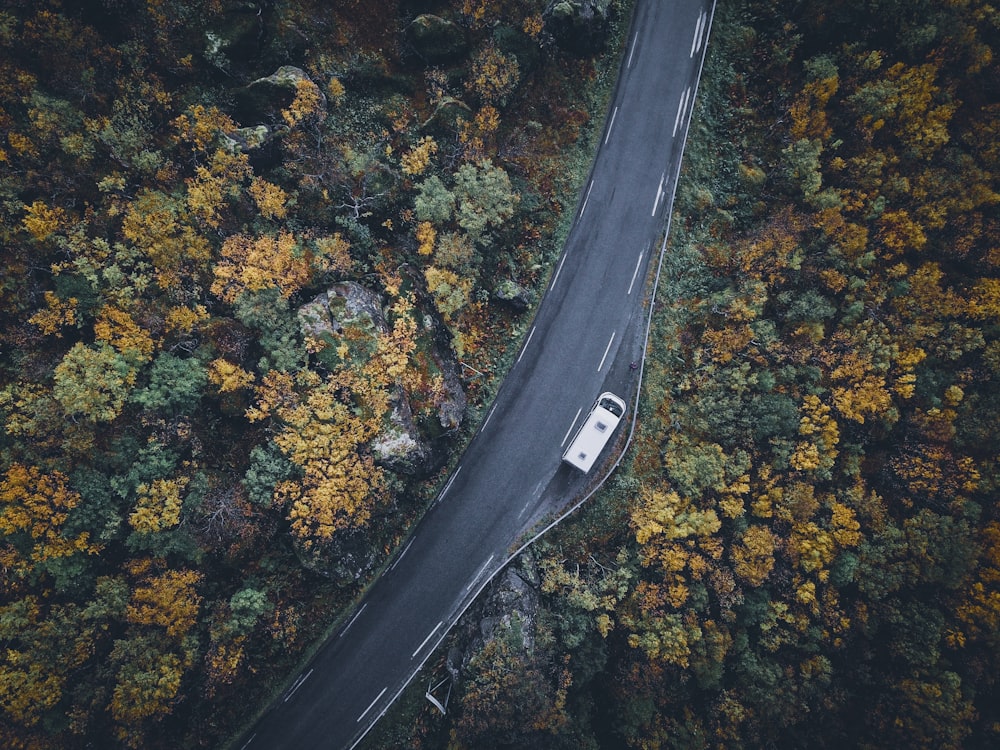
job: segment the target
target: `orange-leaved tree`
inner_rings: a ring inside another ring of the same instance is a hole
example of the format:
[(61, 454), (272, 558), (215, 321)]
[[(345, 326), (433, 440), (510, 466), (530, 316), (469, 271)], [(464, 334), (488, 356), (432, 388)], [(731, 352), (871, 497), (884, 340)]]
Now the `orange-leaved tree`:
[(70, 487), (66, 476), (58, 471), (46, 473), (33, 466), (14, 464), (4, 473), (0, 486), (0, 545), (17, 553), (5, 556), (7, 571), (6, 576), (23, 577), (39, 563), (80, 553), (95, 554), (100, 550), (100, 546), (91, 542), (89, 532), (67, 533), (65, 526), (70, 513), (81, 501), (81, 496)]
[(215, 279), (210, 291), (231, 304), (244, 292), (257, 292), (267, 289), (276, 289), (286, 299), (311, 282), (317, 275), (328, 272), (345, 270), (350, 261), (349, 243), (338, 234), (316, 240), (306, 240), (283, 230), (274, 235), (264, 235), (253, 237), (243, 234), (235, 234), (225, 240), (222, 247), (222, 259), (214, 268)]

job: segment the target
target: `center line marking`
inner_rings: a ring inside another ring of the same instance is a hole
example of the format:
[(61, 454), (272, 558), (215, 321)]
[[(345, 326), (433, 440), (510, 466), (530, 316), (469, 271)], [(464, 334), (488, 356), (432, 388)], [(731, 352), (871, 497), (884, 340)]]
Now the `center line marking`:
[(606, 145), (610, 137), (611, 131), (612, 130), (619, 107), (617, 105), (613, 111), (613, 112), (608, 128), (606, 136), (604, 143)]
[(341, 632), (338, 638), (342, 638), (350, 628), (360, 616), (364, 610), (368, 606), (365, 602), (358, 611)]
[(658, 188), (656, 197), (653, 208), (651, 214), (653, 216), (655, 216), (659, 203), (664, 194), (663, 186), (665, 179), (665, 172), (661, 174), (661, 179)]
[(687, 87), (683, 93), (678, 106), (678, 110), (673, 129), (673, 136), (676, 136), (677, 133), (687, 107), (687, 101), (690, 94), (691, 88)]
[(564, 446), (572, 431), (582, 411), (582, 406), (577, 412), (559, 447)]
[(591, 181), (583, 204), (580, 211), (579, 217), (582, 217), (584, 213), (588, 203), (590, 195), (594, 185), (594, 181)]
[(533, 335), (535, 331), (535, 327), (532, 328), (527, 338), (520, 354), (517, 359), (517, 362), (520, 362), (526, 351)]
[(438, 630), (444, 623), (441, 620), (428, 635), (416, 650), (412, 653), (411, 659), (416, 657), (416, 656), (421, 650), (431, 639)]
[(476, 584), (483, 573), (494, 559), (495, 554), (491, 554), (490, 558), (480, 567), (475, 576), (465, 590), (467, 592)]
[(380, 692), (364, 712), (357, 718), (356, 723), (360, 723), (364, 716), (368, 714), (385, 693), (387, 691), (387, 687)]
[(629, 56), (627, 65), (627, 69), (631, 69), (633, 57), (635, 51), (637, 40), (638, 35), (638, 31), (636, 31), (633, 38), (631, 49)]
[(631, 294), (634, 284), (636, 280), (640, 265), (644, 256), (644, 251), (640, 252), (632, 278), (627, 292), (627, 296)]
[(604, 364), (616, 335), (616, 332), (613, 332), (605, 350), (604, 354), (597, 369), (598, 372), (600, 372)]
[(707, 19), (707, 14), (703, 11), (699, 16), (695, 29), (690, 52), (689, 57), (693, 57), (696, 51), (700, 49), (701, 45), (699, 40), (703, 26)]
[(534, 498), (528, 498), (530, 499), (526, 502), (518, 516), (519, 520), (524, 514), (527, 510), (531, 503)]

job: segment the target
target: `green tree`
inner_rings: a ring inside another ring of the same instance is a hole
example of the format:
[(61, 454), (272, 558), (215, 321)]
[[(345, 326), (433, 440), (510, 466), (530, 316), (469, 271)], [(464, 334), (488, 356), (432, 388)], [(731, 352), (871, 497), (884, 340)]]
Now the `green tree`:
[(234, 304), (235, 315), (243, 324), (259, 333), (261, 346), (264, 350), (264, 356), (257, 365), (262, 373), (274, 368), (284, 372), (294, 372), (302, 368), (305, 362), (305, 348), (302, 343), (300, 325), (286, 298), (282, 297), (277, 288), (271, 288), (258, 292), (245, 292), (238, 297)]
[(514, 215), (520, 197), (512, 187), (509, 177), (503, 168), (492, 164), (491, 160), (487, 159), (476, 165), (465, 164), (456, 172), (454, 194), (457, 202), (456, 221), (473, 239), (480, 239), (487, 228), (498, 228)]
[(270, 441), (262, 446), (255, 446), (250, 452), (250, 464), (244, 476), (243, 483), (246, 488), (250, 501), (256, 505), (266, 508), (271, 506), (276, 486), (292, 477), (296, 471), (296, 467), (274, 443)]
[(132, 400), (145, 409), (151, 411), (163, 410), (172, 413), (188, 413), (195, 408), (203, 393), (208, 381), (206, 366), (196, 357), (182, 358), (167, 352), (162, 352), (155, 359), (150, 370), (148, 385), (133, 392)]
[(818, 139), (800, 139), (782, 151), (786, 178), (801, 189), (802, 195), (808, 200), (814, 198), (818, 193), (822, 184), (822, 173), (819, 158), (823, 150), (822, 142)]
[(452, 218), (456, 202), (455, 196), (445, 185), (437, 175), (432, 175), (420, 183), (414, 201), (415, 212), (418, 220), (427, 221), (438, 224), (443, 224)]
[(244, 635), (251, 632), (262, 616), (271, 611), (274, 607), (269, 600), (265, 591), (254, 588), (248, 586), (236, 592), (229, 601), (230, 616), (226, 624), (228, 630), (235, 636)]

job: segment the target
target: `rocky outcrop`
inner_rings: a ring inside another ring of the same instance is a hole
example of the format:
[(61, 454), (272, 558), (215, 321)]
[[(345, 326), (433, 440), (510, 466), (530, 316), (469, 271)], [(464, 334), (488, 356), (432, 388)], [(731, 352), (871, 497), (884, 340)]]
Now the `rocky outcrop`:
[[(345, 356), (359, 368), (376, 352), (379, 337), (389, 331), (379, 295), (355, 282), (339, 282), (298, 309), (300, 328), (306, 338), (326, 342), (328, 347), (344, 348)], [(397, 473), (419, 476), (434, 470), (441, 459), (415, 422), (407, 393), (400, 385), (392, 386), (389, 410), (385, 417), (383, 428), (370, 445), (377, 463)], [(442, 378), (442, 394), (437, 403), (438, 418), (443, 429), (455, 429), (463, 421), (466, 405), (466, 398), (453, 358), (432, 348), (430, 355)]]
[(326, 108), (326, 99), (322, 91), (308, 76), (302, 69), (294, 66), (282, 66), (273, 74), (256, 80), (235, 92), (237, 118), (243, 123), (283, 123), (282, 111), (288, 109), (298, 94), (300, 86), (305, 85), (312, 88), (318, 102), (318, 113), (324, 113)]
[[(379, 336), (388, 332), (388, 326), (383, 313), (379, 295), (354, 282), (337, 283), (298, 310), (298, 316), (304, 336), (336, 346), (338, 342), (346, 343), (348, 355), (360, 367), (365, 359), (375, 352)], [(405, 392), (401, 387), (395, 386), (392, 390), (390, 407), (384, 421), (384, 427), (370, 445), (377, 462), (395, 472), (413, 475), (423, 474), (432, 469), (432, 451), (414, 422), (410, 405)]]
[(361, 349), (373, 352), (377, 335), (389, 331), (382, 309), (380, 295), (355, 282), (348, 281), (335, 284), (312, 300), (299, 308), (298, 314), (303, 334), (314, 339), (323, 339), (326, 335), (336, 341), (341, 338), (358, 341)]
[(578, 55), (592, 55), (602, 50), (607, 40), (610, 29), (611, 0), (551, 0), (543, 14), (544, 26), (561, 48)]
[(492, 293), (496, 299), (506, 304), (517, 312), (523, 312), (528, 309), (531, 299), (531, 294), (529, 290), (509, 279), (503, 279), (496, 284)]
[(436, 463), (431, 449), (415, 425), (410, 404), (402, 388), (393, 388), (390, 408), (384, 428), (372, 442), (370, 446), (377, 463), (397, 473), (409, 475), (422, 475), (430, 472)]
[(259, 51), (264, 31), (262, 21), (263, 17), (258, 8), (249, 3), (239, 2), (229, 4), (215, 27), (204, 32), (205, 44), (204, 55), (207, 60), (221, 70), (229, 71), (234, 63), (245, 63), (254, 57)]
[(458, 366), (450, 350), (446, 356), (435, 350), (432, 356), (437, 367), (442, 375), (443, 395), (438, 404), (438, 417), (441, 427), (450, 430), (458, 428), (464, 419), (467, 400), (458, 372)]
[(540, 579), (534, 560), (529, 553), (523, 553), (518, 559), (497, 576), (487, 589), (486, 593), (474, 607), (478, 610), (475, 617), (476, 631), (467, 634), (461, 660), (449, 654), (449, 661), (456, 665), (460, 663), (462, 671), (467, 667), (472, 658), (494, 639), (516, 632), (521, 636), (520, 647), (527, 653), (531, 653), (534, 649), (540, 603), (539, 593)]
[(312, 571), (329, 578), (343, 586), (348, 586), (363, 580), (373, 571), (378, 558), (369, 536), (360, 530), (341, 530), (326, 543), (308, 549), (300, 545), (295, 545), (296, 552), (301, 562)]
[(230, 135), (222, 135), (222, 146), (231, 153), (252, 152), (259, 150), (271, 142), (277, 134), (275, 130), (266, 125), (261, 124), (256, 126), (240, 128)]
[(523, 568), (507, 568), (494, 586), (490, 599), (490, 610), (480, 621), (480, 633), (484, 643), (491, 641), (503, 632), (510, 631), (516, 622), (522, 634), (524, 651), (531, 652), (534, 646), (535, 629), (539, 607), (538, 580), (531, 578), (535, 571), (527, 571)]
[(415, 53), (427, 63), (436, 64), (452, 61), (464, 55), (468, 49), (468, 43), (464, 29), (456, 23), (432, 14), (423, 14), (416, 17), (407, 28), (407, 38)]

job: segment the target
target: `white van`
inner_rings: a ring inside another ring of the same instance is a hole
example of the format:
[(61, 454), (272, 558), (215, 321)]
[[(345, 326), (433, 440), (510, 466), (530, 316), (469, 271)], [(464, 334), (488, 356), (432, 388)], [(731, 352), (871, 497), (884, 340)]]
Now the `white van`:
[(625, 413), (626, 405), (621, 398), (610, 392), (604, 392), (598, 398), (596, 403), (583, 424), (562, 456), (563, 461), (586, 473), (591, 469)]

